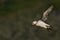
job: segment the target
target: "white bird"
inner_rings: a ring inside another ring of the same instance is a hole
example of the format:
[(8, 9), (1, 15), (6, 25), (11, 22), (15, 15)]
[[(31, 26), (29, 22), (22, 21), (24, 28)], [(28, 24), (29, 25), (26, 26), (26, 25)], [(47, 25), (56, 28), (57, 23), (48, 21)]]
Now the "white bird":
[(48, 31), (52, 31), (52, 28), (54, 28), (50, 25), (44, 22), (45, 21), (47, 20), (48, 14), (52, 11), (53, 7), (53, 5), (51, 5), (43, 14), (42, 19), (41, 19), (37, 21), (33, 21), (32, 24), (33, 25), (39, 26), (48, 30)]

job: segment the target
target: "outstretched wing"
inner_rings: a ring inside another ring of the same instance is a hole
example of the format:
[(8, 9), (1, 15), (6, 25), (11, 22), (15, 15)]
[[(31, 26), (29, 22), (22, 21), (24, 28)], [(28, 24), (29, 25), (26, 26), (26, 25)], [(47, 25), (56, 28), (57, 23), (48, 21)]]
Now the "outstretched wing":
[(52, 5), (43, 13), (42, 20), (45, 21), (46, 21), (49, 13), (52, 11), (53, 7), (53, 5)]

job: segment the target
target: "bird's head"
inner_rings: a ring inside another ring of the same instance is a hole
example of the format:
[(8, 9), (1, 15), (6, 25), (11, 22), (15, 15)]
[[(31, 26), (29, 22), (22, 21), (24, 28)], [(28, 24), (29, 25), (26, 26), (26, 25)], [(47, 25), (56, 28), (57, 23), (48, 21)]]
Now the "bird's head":
[(33, 21), (32, 24), (32, 25), (36, 25), (37, 23), (37, 21)]

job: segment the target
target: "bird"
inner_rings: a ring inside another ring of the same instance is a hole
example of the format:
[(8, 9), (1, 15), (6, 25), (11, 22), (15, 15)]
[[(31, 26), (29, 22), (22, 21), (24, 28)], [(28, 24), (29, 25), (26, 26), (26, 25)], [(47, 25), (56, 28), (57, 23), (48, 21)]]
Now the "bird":
[(45, 21), (47, 20), (48, 16), (49, 13), (52, 12), (53, 8), (54, 8), (52, 4), (45, 12), (43, 12), (42, 18), (37, 21), (38, 20), (34, 20), (32, 23), (32, 25), (39, 26), (43, 28), (48, 30), (49, 32), (53, 30), (53, 28), (49, 23), (48, 25)]

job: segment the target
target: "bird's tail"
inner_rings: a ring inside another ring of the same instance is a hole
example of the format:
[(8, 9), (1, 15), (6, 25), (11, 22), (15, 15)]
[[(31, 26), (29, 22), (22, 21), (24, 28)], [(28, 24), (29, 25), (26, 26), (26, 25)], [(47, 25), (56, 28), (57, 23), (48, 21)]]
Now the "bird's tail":
[(48, 31), (51, 32), (53, 31), (53, 27), (51, 27), (47, 28)]

